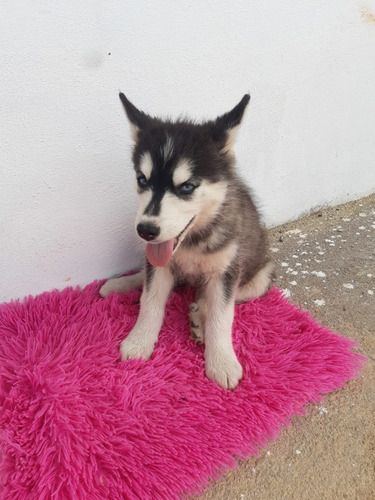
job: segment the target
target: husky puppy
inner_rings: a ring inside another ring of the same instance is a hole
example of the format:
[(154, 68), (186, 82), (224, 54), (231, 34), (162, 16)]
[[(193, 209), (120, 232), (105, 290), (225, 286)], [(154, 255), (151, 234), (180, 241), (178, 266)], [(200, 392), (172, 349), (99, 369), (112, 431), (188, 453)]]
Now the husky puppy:
[(123, 360), (140, 357), (147, 359), (151, 356), (163, 321), (165, 304), (173, 288), (178, 285), (189, 285), (196, 289), (195, 302), (190, 305), (190, 325), (193, 339), (205, 344), (205, 371), (207, 377), (226, 389), (234, 389), (242, 378), (243, 371), (232, 346), (232, 327), (235, 303), (247, 301), (263, 295), (269, 289), (273, 272), (273, 266), (267, 255), (266, 237), (248, 189), (237, 175), (234, 166), (233, 143), (250, 98), (247, 94), (231, 111), (213, 120), (198, 124), (188, 120), (167, 121), (152, 117), (136, 108), (121, 92), (120, 97), (129, 121), (134, 142), (133, 161), (136, 178), (139, 207), (135, 225), (138, 236), (146, 242), (146, 260), (144, 270), (137, 274), (108, 280), (99, 292), (105, 298), (111, 291), (124, 292), (143, 284), (139, 316), (133, 329), (123, 341), (120, 348)]

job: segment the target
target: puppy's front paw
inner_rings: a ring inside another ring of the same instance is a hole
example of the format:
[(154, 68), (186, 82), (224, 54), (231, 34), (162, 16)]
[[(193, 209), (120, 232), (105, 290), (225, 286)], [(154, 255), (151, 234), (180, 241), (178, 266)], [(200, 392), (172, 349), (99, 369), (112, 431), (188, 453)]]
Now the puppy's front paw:
[(123, 361), (130, 359), (143, 358), (144, 360), (148, 360), (152, 354), (154, 349), (154, 342), (151, 342), (148, 340), (146, 335), (140, 335), (133, 331), (121, 342), (120, 349), (121, 356)]
[(237, 386), (243, 375), (243, 370), (241, 365), (237, 359), (233, 349), (229, 351), (216, 349), (214, 352), (208, 352), (205, 356), (206, 366), (205, 370), (207, 378), (214, 381), (223, 388), (232, 390)]

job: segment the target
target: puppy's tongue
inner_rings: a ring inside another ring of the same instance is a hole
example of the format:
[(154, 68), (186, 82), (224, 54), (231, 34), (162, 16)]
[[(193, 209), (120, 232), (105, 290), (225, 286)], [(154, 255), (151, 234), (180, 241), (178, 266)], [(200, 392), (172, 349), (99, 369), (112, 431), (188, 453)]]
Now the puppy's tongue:
[(165, 242), (157, 244), (152, 244), (148, 243), (146, 246), (146, 254), (149, 261), (153, 266), (162, 267), (166, 266), (171, 258), (176, 240), (172, 239)]

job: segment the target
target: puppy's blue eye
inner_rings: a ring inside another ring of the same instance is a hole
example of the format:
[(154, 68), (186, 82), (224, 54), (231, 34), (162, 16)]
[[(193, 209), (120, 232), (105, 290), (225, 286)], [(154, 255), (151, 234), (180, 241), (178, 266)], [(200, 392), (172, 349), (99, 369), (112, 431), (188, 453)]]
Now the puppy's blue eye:
[(188, 195), (191, 194), (196, 188), (197, 187), (188, 182), (185, 183), (181, 185), (179, 190), (181, 195), (182, 194)]
[(145, 176), (143, 175), (141, 175), (137, 177), (137, 182), (140, 187), (145, 187), (147, 183), (147, 180)]

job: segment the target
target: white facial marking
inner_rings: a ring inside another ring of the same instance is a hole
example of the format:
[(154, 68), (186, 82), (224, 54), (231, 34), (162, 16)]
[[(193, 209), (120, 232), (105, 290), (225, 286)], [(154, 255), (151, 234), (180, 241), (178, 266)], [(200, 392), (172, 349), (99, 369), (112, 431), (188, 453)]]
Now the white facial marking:
[(183, 159), (178, 162), (178, 163), (173, 173), (173, 182), (175, 186), (178, 186), (188, 181), (191, 176), (192, 168), (192, 164), (187, 159)]
[[(159, 242), (166, 241), (181, 236), (180, 243), (189, 231), (194, 227), (198, 230), (206, 225), (216, 216), (225, 198), (227, 185), (224, 181), (213, 183), (203, 181), (200, 185), (194, 192), (193, 196), (190, 200), (183, 199), (167, 191), (164, 195), (161, 201), (160, 211), (158, 215), (148, 215), (144, 213), (151, 200), (153, 193), (151, 189), (138, 192), (138, 211), (136, 219), (136, 225), (140, 223), (152, 223), (160, 228), (160, 234), (155, 242)], [(178, 185), (188, 180), (191, 172), (191, 164), (186, 160), (179, 163), (173, 176), (174, 183)], [(186, 233), (181, 234), (188, 225), (191, 220), (192, 222)], [(142, 167), (148, 164), (146, 157), (146, 162), (142, 161)]]
[(161, 203), (160, 215), (157, 217), (158, 225), (160, 228), (160, 240), (167, 240), (178, 236), (183, 230), (195, 214), (196, 207), (192, 204), (180, 199), (172, 193), (166, 192)]
[(153, 166), (153, 164), (151, 156), (149, 152), (147, 152), (142, 155), (140, 162), (140, 168), (144, 176), (148, 179), (150, 178), (151, 173)]
[(221, 206), (225, 199), (227, 189), (227, 185), (226, 181), (220, 181), (216, 183), (210, 183), (206, 181), (203, 181), (197, 191), (196, 196), (196, 200), (195, 202), (198, 208), (197, 213), (196, 229), (200, 229), (206, 226), (217, 214)]
[(165, 143), (163, 147), (162, 145), (162, 152), (165, 163), (166, 162), (172, 157), (174, 148), (173, 141), (171, 137), (167, 135), (167, 138)]
[(161, 202), (160, 212), (157, 216), (143, 213), (150, 202), (152, 197), (152, 190), (147, 190), (138, 194), (138, 210), (135, 224), (142, 223), (150, 223), (154, 224), (160, 228), (160, 233), (156, 242), (166, 241), (177, 237), (184, 229), (196, 214), (196, 206), (191, 203), (187, 203), (168, 191), (164, 195)]

